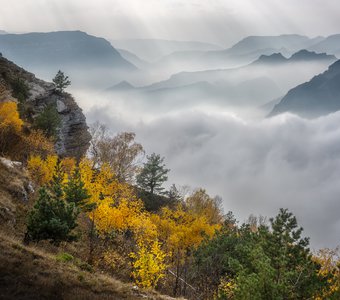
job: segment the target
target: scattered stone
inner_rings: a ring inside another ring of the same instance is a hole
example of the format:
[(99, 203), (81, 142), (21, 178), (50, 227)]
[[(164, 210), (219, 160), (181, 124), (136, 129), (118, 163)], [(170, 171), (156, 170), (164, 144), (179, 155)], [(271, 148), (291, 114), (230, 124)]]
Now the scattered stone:
[(22, 163), (17, 161), (13, 161), (3, 157), (0, 157), (0, 160), (3, 165), (9, 169), (17, 168), (21, 168), (22, 167)]

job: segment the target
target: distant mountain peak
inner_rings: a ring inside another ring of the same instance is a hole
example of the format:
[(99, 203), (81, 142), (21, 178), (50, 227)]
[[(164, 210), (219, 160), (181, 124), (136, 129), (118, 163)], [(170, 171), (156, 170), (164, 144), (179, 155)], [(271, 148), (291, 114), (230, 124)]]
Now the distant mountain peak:
[(122, 81), (115, 85), (107, 89), (109, 91), (124, 91), (128, 90), (135, 89), (135, 88), (132, 84), (125, 80)]
[(292, 54), (290, 58), (287, 58), (280, 53), (276, 53), (269, 55), (262, 55), (253, 63), (256, 64), (277, 64), (295, 62), (302, 62), (317, 61), (324, 60), (332, 62), (336, 61), (338, 59), (333, 55), (329, 55), (325, 53), (317, 53), (313, 51), (310, 51), (303, 49), (297, 52), (293, 54)]
[(259, 63), (273, 64), (278, 63), (286, 62), (287, 60), (286, 56), (285, 58), (281, 53), (273, 53), (275, 54), (267, 55), (261, 55), (255, 62), (256, 64)]
[(329, 55), (325, 53), (317, 53), (313, 51), (310, 51), (303, 49), (295, 53), (291, 56), (289, 60), (292, 61), (298, 61), (317, 60), (334, 60), (334, 62), (337, 58), (333, 55)]

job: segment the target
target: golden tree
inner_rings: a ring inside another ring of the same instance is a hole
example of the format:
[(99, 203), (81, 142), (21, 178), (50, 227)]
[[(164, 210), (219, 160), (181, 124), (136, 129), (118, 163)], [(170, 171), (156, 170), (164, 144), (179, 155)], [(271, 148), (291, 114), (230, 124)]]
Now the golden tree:
[(13, 147), (17, 144), (20, 139), (20, 135), (23, 122), (20, 118), (17, 108), (17, 104), (14, 102), (2, 102), (0, 105), (0, 153), (9, 155)]

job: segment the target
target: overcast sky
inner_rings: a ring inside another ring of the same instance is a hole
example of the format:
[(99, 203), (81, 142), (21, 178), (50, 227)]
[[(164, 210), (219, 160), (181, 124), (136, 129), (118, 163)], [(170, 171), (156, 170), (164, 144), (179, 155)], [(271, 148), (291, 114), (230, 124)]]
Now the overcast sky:
[(248, 35), (274, 35), (284, 33), (298, 33), (312, 36), (321, 35), (329, 35), (337, 32), (340, 28), (339, 7), (339, 0), (208, 0), (93, 0), (0, 0), (0, 29), (15, 32), (68, 30), (80, 29), (89, 33), (112, 39), (127, 38), (157, 38), (183, 40), (199, 40), (211, 42), (227, 46)]

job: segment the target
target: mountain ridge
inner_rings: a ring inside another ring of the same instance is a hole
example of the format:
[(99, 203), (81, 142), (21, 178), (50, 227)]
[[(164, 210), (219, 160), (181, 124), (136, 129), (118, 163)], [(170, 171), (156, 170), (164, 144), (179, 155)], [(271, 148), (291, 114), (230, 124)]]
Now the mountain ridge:
[(68, 74), (74, 85), (99, 85), (107, 78), (111, 77), (116, 77), (120, 78), (123, 73), (130, 73), (136, 71), (137, 67), (123, 58), (119, 52), (106, 39), (87, 34), (82, 31), (56, 31), (52, 32), (39, 32), (20, 34), (8, 34), (0, 35), (0, 51), (6, 57), (12, 61), (46, 80), (52, 77), (59, 69)]

